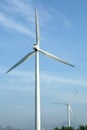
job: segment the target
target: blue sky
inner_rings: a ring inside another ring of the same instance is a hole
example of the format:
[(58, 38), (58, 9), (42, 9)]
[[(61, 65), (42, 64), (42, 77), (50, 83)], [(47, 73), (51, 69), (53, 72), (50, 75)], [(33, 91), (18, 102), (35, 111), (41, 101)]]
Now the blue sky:
[(40, 53), (40, 77), (41, 99), (41, 113), (42, 127), (47, 125), (56, 123), (57, 124), (67, 120), (66, 107), (52, 104), (54, 102), (68, 102), (74, 93), (78, 90), (78, 93), (73, 100), (71, 104), (76, 119), (71, 118), (77, 124), (87, 124), (87, 100), (86, 102), (87, 96), (86, 92), (87, 90), (87, 75), (86, 71), (87, 63), (87, 35), (86, 37), (87, 29), (87, 1), (77, 0), (71, 0), (73, 1), (68, 0), (64, 1), (65, 0), (45, 0), (47, 1), (40, 0), (34, 1), (36, 0), (1, 0), (0, 3), (0, 123), (4, 126), (11, 125), (14, 127), (26, 128), (30, 127), (31, 129), (34, 123), (35, 113), (35, 99), (34, 101), (35, 95), (34, 75), (35, 69), (35, 60), (33, 56), (28, 60), (24, 63), (9, 73), (5, 74), (6, 71), (21, 58), (25, 55), (33, 50), (32, 47), (35, 42), (35, 19), (34, 12), (37, 7), (38, 12), (40, 31), (40, 37), (41, 41), (40, 44), (41, 48), (55, 55), (68, 61), (76, 66), (75, 68), (68, 66), (53, 60), (47, 57)]

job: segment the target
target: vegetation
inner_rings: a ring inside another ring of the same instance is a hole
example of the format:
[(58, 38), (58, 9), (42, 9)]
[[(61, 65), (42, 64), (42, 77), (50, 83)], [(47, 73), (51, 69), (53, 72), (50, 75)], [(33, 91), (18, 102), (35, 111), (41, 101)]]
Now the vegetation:
[[(61, 126), (61, 128), (57, 127), (56, 127), (52, 130), (87, 130), (87, 125), (81, 125), (79, 126), (77, 127), (79, 128), (69, 127)], [(22, 130), (20, 129), (16, 129), (11, 126), (8, 126), (4, 128), (0, 125), (0, 130)], [(50, 129), (49, 128), (49, 130), (50, 130)]]
[(4, 128), (0, 125), (0, 130), (19, 130), (21, 129), (16, 129), (11, 126), (6, 126), (8, 127)]
[(67, 127), (63, 126), (60, 128), (56, 127), (52, 130), (87, 130), (87, 125), (81, 125), (77, 128), (71, 127)]

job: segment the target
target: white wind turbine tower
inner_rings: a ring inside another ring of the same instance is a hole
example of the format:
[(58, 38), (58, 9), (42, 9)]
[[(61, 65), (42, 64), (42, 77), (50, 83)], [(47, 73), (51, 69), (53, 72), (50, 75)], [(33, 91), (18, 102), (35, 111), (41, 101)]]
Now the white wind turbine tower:
[(37, 10), (35, 10), (35, 19), (36, 33), (36, 42), (33, 46), (34, 51), (31, 52), (26, 55), (14, 65), (9, 69), (6, 73), (10, 72), (11, 70), (18, 66), (33, 55), (34, 53), (35, 55), (35, 130), (41, 130), (41, 126), (39, 125), (41, 125), (40, 114), (40, 86), (39, 71), (39, 52), (43, 53), (45, 55), (53, 59), (61, 62), (70, 66), (75, 67), (75, 66), (59, 58), (54, 55), (52, 55), (52, 54), (45, 51), (41, 49), (40, 48), (40, 37), (39, 30), (38, 19)]
[(70, 105), (73, 99), (77, 93), (79, 91), (76, 91), (69, 101), (67, 102), (69, 103), (60, 103), (56, 102), (53, 104), (58, 104), (67, 106), (67, 111), (68, 123), (68, 127), (71, 127), (71, 114), (72, 110)]

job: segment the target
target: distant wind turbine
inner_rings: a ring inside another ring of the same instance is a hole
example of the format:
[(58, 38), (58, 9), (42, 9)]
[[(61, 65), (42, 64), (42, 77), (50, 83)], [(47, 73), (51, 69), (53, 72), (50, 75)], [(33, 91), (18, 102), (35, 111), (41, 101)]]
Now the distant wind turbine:
[(69, 101), (68, 103), (61, 103), (55, 102), (54, 104), (66, 105), (67, 106), (67, 110), (68, 122), (68, 127), (71, 127), (71, 116), (72, 110), (70, 105), (73, 99), (77, 93), (79, 91), (76, 91)]
[(41, 49), (40, 48), (40, 35), (39, 30), (38, 19), (37, 10), (35, 10), (35, 19), (36, 33), (36, 42), (33, 46), (34, 51), (31, 52), (26, 55), (14, 65), (9, 69), (6, 73), (10, 72), (11, 70), (18, 66), (33, 55), (35, 54), (35, 130), (41, 130), (41, 126), (39, 125), (41, 125), (40, 116), (40, 86), (39, 71), (39, 52), (40, 52), (49, 57), (55, 60), (59, 61), (72, 67), (76, 67), (75, 66), (63, 60), (58, 57), (57, 58), (54, 54), (53, 56), (52, 54), (45, 51)]

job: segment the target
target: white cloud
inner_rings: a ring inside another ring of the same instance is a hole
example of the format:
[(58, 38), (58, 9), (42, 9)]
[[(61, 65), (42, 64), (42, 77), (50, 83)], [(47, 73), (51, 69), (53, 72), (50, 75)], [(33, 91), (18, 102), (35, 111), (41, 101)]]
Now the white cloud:
[(26, 1), (20, 0), (22, 1), (18, 0), (10, 0), (12, 1), (8, 0), (9, 7), (10, 11), (9, 9), (9, 14), (11, 9), (12, 14), (13, 13), (16, 13), (17, 16), (22, 16), (24, 19), (34, 22), (34, 13), (33, 4), (30, 3), (30, 0), (28, 4)]
[(63, 27), (67, 29), (67, 28), (71, 28), (73, 25), (67, 16), (61, 13), (62, 12), (55, 11), (56, 16), (56, 20), (60, 22), (63, 26)]
[(7, 27), (9, 30), (9, 28), (14, 30), (15, 31), (22, 33), (29, 36), (34, 37), (33, 28), (34, 30), (34, 13), (32, 5), (25, 3), (25, 1), (15, 0), (9, 1), (11, 0), (6, 0), (5, 2), (1, 3), (0, 4), (1, 11), (0, 14), (0, 25), (4, 27)]
[[(0, 4), (1, 11), (0, 16), (0, 24), (4, 26), (24, 34), (27, 35), (31, 35), (29, 36), (34, 37), (33, 32), (35, 18), (34, 20), (34, 6), (33, 2), (29, 1), (19, 0), (5, 0), (5, 2), (1, 3)], [(39, 16), (40, 24), (45, 27), (47, 28), (48, 26), (45, 25), (49, 24), (52, 20), (52, 22), (57, 20), (58, 21), (63, 24), (64, 28), (68, 28), (72, 26), (72, 24), (67, 17), (62, 14), (59, 12), (55, 11), (55, 9), (49, 9), (47, 10), (48, 9), (44, 8), (40, 3), (38, 7), (39, 12)], [(43, 16), (44, 14), (44, 18)]]
[[(76, 81), (76, 79), (72, 79), (63, 77), (61, 77), (58, 75), (52, 75), (48, 73), (41, 72), (40, 74), (41, 78), (40, 76), (41, 82), (41, 83), (46, 85), (47, 86), (51, 86), (55, 84), (55, 86), (59, 84), (64, 84), (66, 88), (67, 84), (69, 87), (73, 85), (73, 86), (76, 85), (74, 86), (79, 86), (79, 88), (82, 87), (87, 87), (87, 82), (82, 81), (80, 80), (79, 82), (78, 78)], [(10, 76), (11, 76), (11, 77), (19, 79), (19, 81), (23, 83), (23, 82), (26, 83), (31, 83), (31, 84), (35, 82), (35, 77), (34, 79), (35, 75), (34, 72), (20, 71), (16, 70), (11, 72), (7, 75)], [(16, 80), (15, 81), (16, 83)]]
[(64, 26), (65, 28), (69, 28), (73, 26), (73, 25), (70, 21), (65, 15), (64, 17)]
[(22, 33), (28, 35), (32, 37), (34, 37), (33, 33), (31, 33), (33, 32), (28, 30), (30, 29), (26, 29), (28, 28), (24, 26), (20, 23), (19, 23), (13, 19), (12, 19), (8, 17), (3, 13), (0, 13), (0, 24), (5, 27), (7, 27)]

